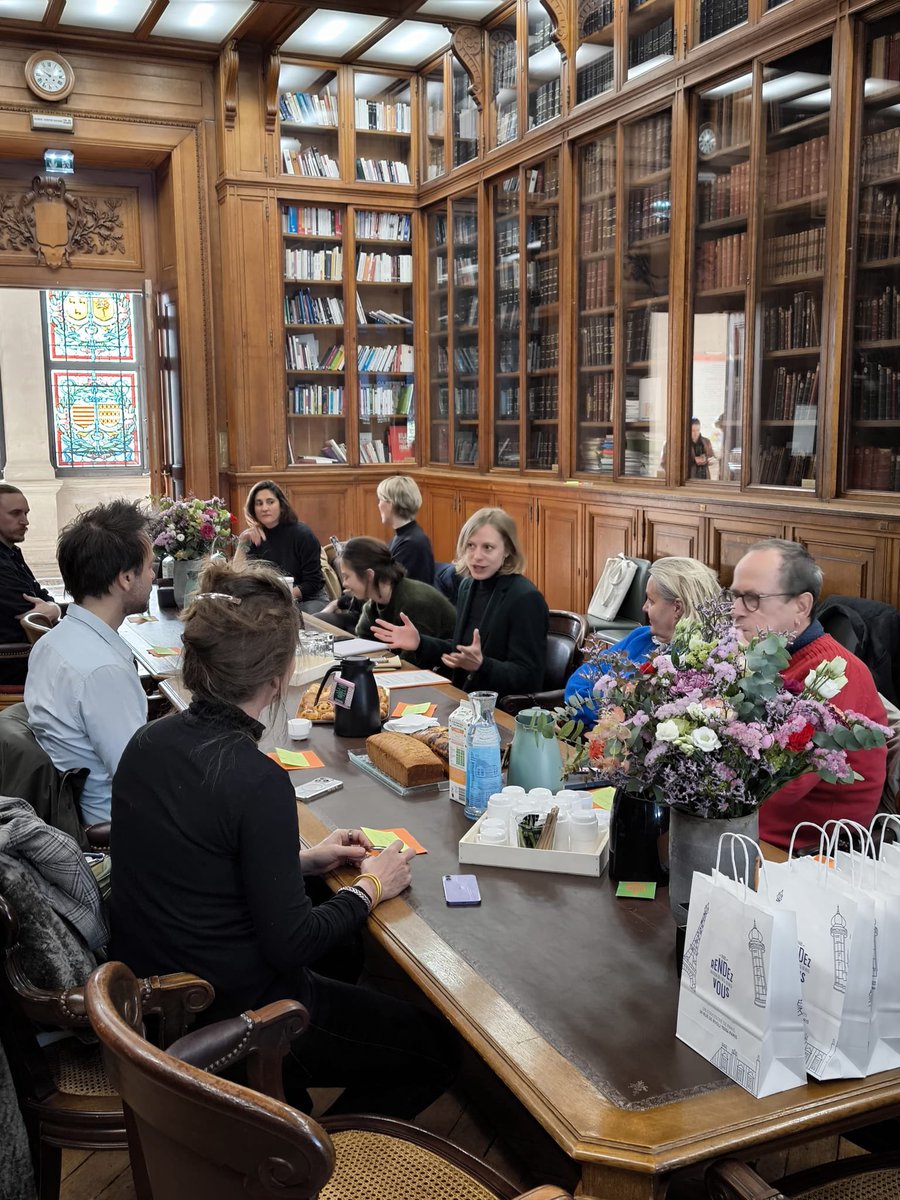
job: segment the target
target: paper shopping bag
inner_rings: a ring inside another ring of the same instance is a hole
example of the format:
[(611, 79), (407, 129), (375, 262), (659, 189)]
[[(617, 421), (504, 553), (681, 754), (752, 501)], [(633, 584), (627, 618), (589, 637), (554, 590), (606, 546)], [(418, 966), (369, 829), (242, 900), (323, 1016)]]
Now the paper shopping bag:
[(716, 871), (711, 876), (695, 871), (693, 878), (675, 1035), (758, 1098), (803, 1084), (806, 1080), (803, 1028), (801, 1019), (796, 924), (791, 911), (773, 906), (765, 898)]

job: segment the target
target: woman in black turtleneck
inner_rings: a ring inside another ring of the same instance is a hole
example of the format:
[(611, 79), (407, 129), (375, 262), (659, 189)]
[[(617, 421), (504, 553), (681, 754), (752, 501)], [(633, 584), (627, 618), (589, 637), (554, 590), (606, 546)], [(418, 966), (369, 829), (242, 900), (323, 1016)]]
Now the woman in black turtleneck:
[(303, 611), (314, 613), (324, 608), (328, 601), (321, 565), (321, 546), (314, 532), (298, 518), (283, 490), (272, 480), (262, 480), (252, 486), (244, 509), (249, 523), (239, 538), (248, 558), (272, 562), (284, 575), (291, 577), (293, 596)]
[(464, 525), (457, 544), (457, 571), (466, 576), (460, 586), (455, 630), (452, 639), (441, 639), (422, 635), (402, 612), (400, 626), (378, 619), (371, 629), (375, 637), (401, 651), (417, 651), (417, 660), (422, 666), (442, 664), (449, 669), (451, 681), (464, 691), (491, 690), (501, 695), (539, 691), (543, 685), (548, 627), (548, 609), (542, 594), (520, 573), (525, 561), (519, 545), (514, 520), (500, 508), (484, 508), (475, 513)]

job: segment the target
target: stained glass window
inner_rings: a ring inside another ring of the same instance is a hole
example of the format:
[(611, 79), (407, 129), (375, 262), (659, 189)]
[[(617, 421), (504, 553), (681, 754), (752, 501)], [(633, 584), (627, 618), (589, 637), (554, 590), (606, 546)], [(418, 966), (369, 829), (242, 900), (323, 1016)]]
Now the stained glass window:
[(54, 461), (57, 469), (112, 468), (143, 470), (142, 376), (139, 293), (62, 290), (44, 291), (49, 400)]

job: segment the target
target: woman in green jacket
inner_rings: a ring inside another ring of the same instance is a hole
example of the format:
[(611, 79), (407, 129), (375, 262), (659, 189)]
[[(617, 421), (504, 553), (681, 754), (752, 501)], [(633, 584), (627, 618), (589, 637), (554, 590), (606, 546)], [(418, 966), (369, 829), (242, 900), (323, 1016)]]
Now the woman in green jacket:
[[(374, 623), (380, 619), (391, 623), (400, 621), (400, 613), (406, 613), (424, 633), (437, 638), (450, 637), (455, 626), (456, 612), (449, 600), (429, 584), (408, 577), (404, 565), (394, 560), (387, 545), (371, 537), (356, 537), (345, 543), (341, 552), (339, 567), (344, 589), (365, 605), (356, 628), (357, 637), (372, 637)], [(420, 663), (416, 650), (404, 650), (401, 655), (410, 662)]]
[(513, 519), (501, 508), (482, 508), (465, 523), (458, 540), (456, 568), (464, 577), (458, 598), (455, 628), (451, 638), (439, 638), (420, 628), (411, 614), (401, 611), (399, 623), (379, 618), (373, 625), (372, 634), (404, 654), (415, 653), (420, 666), (433, 667), (443, 664), (455, 685), (465, 691), (488, 690), (497, 692), (499, 696), (540, 691), (544, 680), (548, 626), (548, 607), (540, 591), (521, 573), (525, 561)]

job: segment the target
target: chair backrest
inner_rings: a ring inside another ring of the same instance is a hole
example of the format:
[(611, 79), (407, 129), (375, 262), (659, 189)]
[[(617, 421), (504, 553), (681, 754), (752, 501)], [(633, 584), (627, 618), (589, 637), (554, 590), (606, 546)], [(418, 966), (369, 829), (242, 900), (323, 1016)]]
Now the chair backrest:
[(337, 599), (342, 593), (342, 586), (336, 570), (332, 564), (335, 557), (335, 549), (331, 544), (321, 547), (320, 564), (324, 579), (326, 592), (330, 599)]
[(44, 821), (74, 838), (84, 850), (88, 845), (78, 810), (78, 801), (88, 772), (86, 768), (60, 773), (35, 738), (28, 724), (26, 705), (20, 702), (0, 712), (0, 794), (19, 797), (27, 801)]
[(630, 586), (617, 615), (617, 621), (630, 621), (637, 625), (643, 624), (645, 619), (643, 608), (646, 598), (646, 588), (651, 565), (651, 561), (641, 558), (631, 558), (638, 566)]
[(19, 621), (24, 631), (29, 644), (33, 644), (53, 627), (53, 622), (47, 617), (34, 611), (26, 613), (19, 617)]
[(142, 1038), (140, 984), (124, 964), (110, 962), (91, 974), (86, 990), (86, 1005), (93, 1029), (102, 1044), (107, 1070), (125, 1105), (136, 1190), (157, 1200), (180, 1200), (187, 1195), (200, 1200), (240, 1200), (274, 1194), (289, 1200), (305, 1200), (321, 1191), (334, 1169), (334, 1154), (330, 1139), (315, 1122), (287, 1104), (195, 1068), (153, 1046)]
[(584, 616), (565, 610), (549, 610), (549, 629), (547, 643), (547, 654), (543, 687), (543, 691), (555, 691), (563, 688), (575, 667), (587, 633), (587, 623)]

